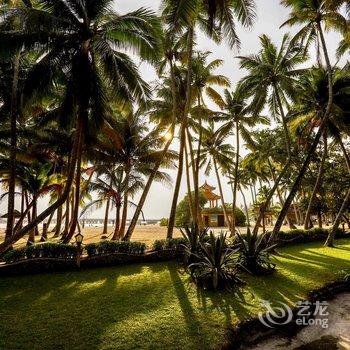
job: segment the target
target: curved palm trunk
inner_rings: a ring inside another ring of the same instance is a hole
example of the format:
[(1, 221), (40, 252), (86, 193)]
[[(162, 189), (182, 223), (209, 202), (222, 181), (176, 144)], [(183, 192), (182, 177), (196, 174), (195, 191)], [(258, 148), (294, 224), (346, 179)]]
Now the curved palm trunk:
[(221, 197), (221, 201), (225, 218), (228, 226), (232, 234), (232, 226), (231, 221), (228, 215), (227, 209), (225, 205), (223, 193), (220, 176), (219, 173), (217, 165), (216, 160), (213, 161), (218, 184), (220, 195)]
[(239, 133), (239, 123), (237, 119), (236, 119), (235, 125), (236, 123), (236, 157), (234, 173), (233, 195), (232, 210), (232, 232), (235, 233), (236, 231), (236, 222), (235, 213), (236, 201), (237, 193), (238, 179), (239, 159), (240, 146)]
[(324, 143), (324, 147), (321, 161), (318, 174), (308, 205), (307, 211), (305, 216), (304, 227), (305, 230), (310, 229), (310, 221), (312, 208), (316, 198), (317, 193), (319, 190), (322, 183), (323, 178), (324, 174), (324, 168), (327, 156), (327, 134), (326, 129), (323, 135)]
[(188, 49), (188, 68), (186, 87), (186, 101), (182, 120), (180, 132), (180, 143), (179, 164), (177, 177), (174, 192), (167, 231), (167, 237), (168, 239), (172, 238), (175, 220), (176, 210), (181, 181), (183, 169), (183, 163), (185, 136), (187, 125), (187, 119), (191, 104), (191, 90), (192, 70), (193, 44), (194, 28), (191, 27), (189, 30), (187, 47)]
[(12, 236), (13, 232), (14, 219), (15, 195), (16, 168), (17, 139), (17, 130), (16, 123), (17, 125), (18, 102), (18, 83), (19, 73), (20, 57), (20, 53), (17, 53), (14, 59), (13, 64), (13, 80), (12, 84), (11, 105), (11, 126), (10, 124), (11, 132), (10, 160), (10, 172), (8, 196), (8, 203), (7, 222), (5, 236), (5, 241)]
[(106, 205), (104, 221), (104, 223), (102, 235), (107, 235), (108, 221), (109, 213), (110, 203), (110, 199), (108, 198)]
[[(350, 200), (350, 190), (349, 188), (345, 197), (341, 207), (334, 221), (331, 232), (329, 234), (325, 243), (325, 246), (332, 247), (334, 246), (334, 243), (335, 235), (338, 229), (343, 216), (345, 211), (348, 207)], [(347, 165), (348, 172), (350, 173), (350, 158), (340, 137), (339, 136), (338, 141), (340, 145)]]
[(313, 155), (317, 147), (326, 126), (327, 120), (329, 116), (333, 102), (333, 87), (332, 68), (328, 54), (328, 52), (321, 25), (320, 23), (317, 23), (317, 27), (321, 40), (323, 51), (325, 58), (327, 67), (328, 79), (328, 101), (327, 106), (318, 131), (312, 144), (309, 150), (308, 154), (298, 175), (287, 198), (283, 207), (275, 224), (273, 231), (270, 237), (271, 243), (276, 237), (281, 228), (283, 221), (294, 198), (296, 194), (300, 187), (303, 178), (307, 170)]
[(119, 232), (120, 222), (120, 205), (117, 205), (116, 208), (116, 212), (115, 223), (114, 232), (111, 240), (115, 240), (120, 239), (121, 236)]

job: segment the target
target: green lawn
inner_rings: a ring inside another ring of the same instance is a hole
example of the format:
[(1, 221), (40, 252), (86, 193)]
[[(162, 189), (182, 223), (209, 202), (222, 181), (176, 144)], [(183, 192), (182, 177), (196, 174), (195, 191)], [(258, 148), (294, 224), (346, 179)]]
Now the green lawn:
[(325, 248), (317, 243), (281, 248), (277, 273), (267, 277), (259, 277), (243, 276), (248, 284), (240, 290), (217, 293), (200, 291), (191, 283), (174, 262), (96, 269), (80, 272), (60, 273), (0, 279), (0, 349), (182, 349), (208, 349), (217, 348), (226, 341), (227, 329), (246, 317), (255, 316), (260, 309), (260, 299), (276, 300), (292, 303), (304, 297), (308, 291), (341, 276), (341, 269), (350, 270), (350, 240), (339, 240), (337, 249)]

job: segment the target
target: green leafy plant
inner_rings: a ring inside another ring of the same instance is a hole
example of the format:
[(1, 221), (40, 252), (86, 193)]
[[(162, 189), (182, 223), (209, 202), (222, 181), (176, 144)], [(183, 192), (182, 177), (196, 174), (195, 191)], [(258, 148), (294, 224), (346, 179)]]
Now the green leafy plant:
[(155, 251), (159, 251), (168, 249), (177, 250), (183, 250), (183, 247), (185, 243), (185, 239), (180, 237), (178, 238), (166, 239), (160, 240), (156, 240), (153, 242), (152, 249)]
[(92, 243), (85, 246), (85, 248), (89, 257), (97, 255), (118, 253), (125, 254), (130, 254), (141, 255), (145, 253), (147, 247), (145, 243), (139, 242), (132, 242), (122, 241), (118, 242), (110, 241), (103, 241), (99, 243)]
[(184, 229), (180, 229), (184, 240), (184, 247), (186, 253), (184, 259), (185, 264), (189, 264), (193, 262), (193, 259), (200, 250), (202, 245), (208, 237), (208, 227), (201, 231), (195, 223), (190, 227), (186, 226)]
[(273, 249), (278, 245), (276, 244), (268, 245), (265, 235), (258, 235), (258, 233), (252, 233), (248, 226), (246, 235), (242, 235), (238, 232), (237, 234), (238, 242), (237, 246), (239, 250), (239, 263), (247, 270), (254, 275), (270, 273), (274, 270), (276, 265), (270, 261), (270, 254)]
[(12, 250), (6, 253), (3, 258), (6, 263), (11, 263), (26, 259), (45, 258), (53, 258), (72, 259), (76, 257), (77, 253), (77, 248), (72, 245), (52, 243), (43, 243), (45, 244), (40, 244), (29, 246), (22, 248)]
[(238, 276), (239, 269), (237, 253), (239, 249), (231, 249), (226, 243), (226, 235), (222, 231), (219, 236), (215, 236), (213, 232), (210, 232), (208, 241), (203, 243), (199, 243), (200, 247), (200, 253), (192, 253), (196, 258), (197, 261), (188, 266), (191, 276), (196, 283), (206, 288), (213, 289), (215, 290), (237, 284), (241, 284), (243, 281)]

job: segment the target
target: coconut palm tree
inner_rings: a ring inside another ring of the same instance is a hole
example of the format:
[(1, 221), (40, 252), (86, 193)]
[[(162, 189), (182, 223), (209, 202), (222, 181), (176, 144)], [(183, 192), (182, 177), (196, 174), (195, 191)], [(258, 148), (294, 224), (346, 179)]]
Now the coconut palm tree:
[[(156, 58), (159, 52), (159, 38), (161, 34), (160, 22), (153, 13), (144, 8), (125, 15), (119, 15), (111, 9), (112, 0), (100, 0), (89, 2), (82, 2), (78, 0), (60, 1), (41, 0), (39, 8), (19, 8), (14, 11), (5, 11), (1, 25), (0, 36), (3, 48), (11, 53), (22, 47), (28, 50), (41, 48), (42, 55), (29, 74), (25, 90), (26, 96), (35, 96), (38, 91), (51, 91), (56, 87), (53, 83), (58, 76), (64, 76), (65, 96), (57, 112), (61, 116), (63, 124), (75, 126), (76, 134), (70, 162), (70, 169), (66, 187), (60, 198), (40, 215), (31, 224), (23, 228), (0, 246), (0, 252), (17, 240), (39, 222), (44, 219), (65, 202), (75, 173), (77, 187), (75, 197), (75, 205), (73, 222), (70, 233), (74, 232), (78, 214), (80, 170), (80, 162), (84, 141), (84, 132), (94, 131), (100, 127), (106, 113), (106, 88), (114, 92), (116, 99), (142, 101), (150, 96), (149, 86), (140, 78), (136, 65), (124, 51), (129, 48), (134, 49), (142, 59), (150, 61)], [(11, 23), (17, 23), (15, 30), (6, 30)]]
[(198, 23), (199, 27), (215, 41), (219, 42), (222, 35), (231, 47), (239, 47), (240, 43), (237, 34), (235, 26), (235, 19), (243, 25), (248, 27), (252, 25), (255, 15), (254, 9), (255, 7), (254, 1), (250, 0), (238, 0), (221, 2), (197, 0), (193, 1), (186, 0), (181, 2), (172, 0), (163, 0), (163, 17), (169, 31), (176, 32), (186, 32), (187, 40), (187, 46), (186, 50), (187, 58), (186, 100), (182, 118), (182, 123), (180, 131), (180, 150), (178, 171), (171, 208), (171, 213), (169, 219), (167, 237), (171, 237), (174, 225), (176, 207), (178, 198), (183, 168), (183, 159), (184, 145), (186, 141), (186, 130), (188, 115), (190, 111), (192, 99), (191, 92), (193, 68), (192, 67), (195, 37), (195, 28)]
[(231, 222), (225, 202), (220, 173), (228, 174), (233, 165), (233, 161), (235, 154), (233, 147), (226, 141), (231, 132), (232, 126), (231, 122), (223, 124), (223, 125), (216, 129), (213, 121), (210, 121), (207, 127), (202, 130), (203, 135), (202, 146), (200, 154), (200, 167), (205, 169), (204, 170), (205, 175), (209, 175), (212, 169), (214, 169), (218, 184), (223, 209), (226, 222), (231, 230)]
[(291, 139), (287, 124), (284, 106), (286, 103), (286, 98), (294, 95), (294, 87), (296, 82), (296, 78), (301, 71), (296, 67), (306, 60), (306, 55), (300, 50), (300, 45), (291, 40), (287, 34), (283, 36), (281, 45), (279, 49), (274, 45), (269, 37), (265, 35), (260, 36), (261, 49), (258, 55), (252, 55), (245, 57), (240, 57), (240, 67), (248, 70), (248, 75), (240, 81), (241, 89), (245, 90), (253, 97), (250, 110), (254, 114), (260, 114), (265, 105), (268, 104), (271, 114), (277, 121), (282, 123), (284, 134), (284, 139), (287, 156), (285, 164), (264, 203), (261, 208), (261, 212), (258, 216), (253, 232), (255, 235), (257, 232), (264, 213), (265, 207), (267, 208), (282, 178), (286, 174), (291, 162)]
[(333, 28), (344, 31), (347, 25), (345, 18), (340, 13), (342, 2), (338, 1), (324, 0), (282, 0), (282, 3), (291, 10), (288, 20), (282, 26), (288, 25), (290, 26), (297, 25), (302, 26), (293, 39), (302, 43), (307, 48), (311, 42), (320, 38), (321, 46), (326, 65), (328, 80), (328, 99), (326, 109), (318, 130), (298, 175), (294, 182), (289, 194), (276, 221), (275, 226), (271, 235), (270, 240), (274, 240), (280, 229), (290, 206), (298, 190), (322, 135), (331, 111), (333, 100), (333, 71), (329, 56), (328, 49), (324, 35), (324, 31), (323, 26), (325, 25), (329, 28)]
[(224, 92), (224, 98), (212, 91), (208, 91), (212, 100), (224, 111), (219, 114), (221, 118), (231, 121), (235, 129), (236, 140), (235, 149), (236, 155), (233, 173), (233, 184), (232, 225), (232, 231), (235, 232), (235, 220), (234, 209), (236, 205), (236, 200), (239, 181), (238, 173), (240, 166), (240, 138), (243, 138), (246, 142), (251, 143), (253, 142), (251, 138), (249, 129), (259, 124), (264, 125), (269, 125), (269, 121), (266, 117), (255, 114), (250, 114), (249, 109), (248, 100), (249, 94), (238, 85), (235, 90), (231, 93), (227, 88)]
[[(305, 133), (309, 135), (313, 128), (318, 128), (325, 112), (328, 100), (328, 79), (325, 67), (314, 67), (304, 75), (300, 77), (297, 89), (297, 98), (290, 112), (290, 122), (291, 128), (297, 130), (299, 134)], [(333, 103), (323, 136), (324, 151), (320, 165), (319, 171), (309, 203), (304, 222), (305, 229), (309, 228), (311, 210), (318, 191), (321, 185), (324, 172), (325, 159), (327, 155), (327, 135), (334, 137), (336, 141), (340, 144), (342, 149), (344, 149), (341, 137), (341, 132), (347, 128), (347, 122), (346, 117), (347, 113), (344, 109), (344, 102), (348, 98), (346, 90), (349, 83), (349, 74), (344, 70), (334, 68), (333, 88), (334, 94)], [(344, 155), (346, 160), (347, 156), (345, 151)]]
[(195, 119), (195, 121), (198, 126), (198, 138), (196, 156), (195, 155), (192, 146), (192, 139), (191, 132), (189, 128), (186, 129), (190, 151), (193, 174), (194, 198), (194, 212), (193, 214), (194, 222), (198, 222), (203, 226), (201, 222), (201, 215), (199, 207), (199, 166), (202, 137), (202, 121), (208, 113), (213, 114), (205, 107), (204, 97), (204, 93), (207, 95), (211, 94), (216, 95), (218, 94), (214, 87), (230, 87), (230, 80), (225, 76), (219, 74), (215, 74), (214, 70), (222, 66), (223, 62), (222, 60), (216, 59), (207, 63), (210, 52), (196, 52), (192, 62), (192, 69), (193, 81), (191, 94), (197, 99), (197, 101), (195, 109), (190, 111), (192, 119)]

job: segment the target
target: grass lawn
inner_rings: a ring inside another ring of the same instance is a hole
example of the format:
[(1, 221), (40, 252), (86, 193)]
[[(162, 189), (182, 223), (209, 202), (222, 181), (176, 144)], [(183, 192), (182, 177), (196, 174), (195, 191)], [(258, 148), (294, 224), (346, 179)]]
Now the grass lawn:
[(227, 330), (241, 320), (256, 315), (260, 308), (261, 299), (287, 302), (291, 304), (305, 297), (307, 292), (333, 280), (341, 277), (341, 270), (350, 270), (350, 239), (338, 241), (336, 249), (322, 247), (320, 243), (305, 244), (281, 249), (281, 255), (278, 259), (278, 269), (276, 273), (267, 277), (243, 276), (248, 285), (236, 291), (218, 293), (201, 291), (188, 282), (188, 277), (182, 273), (175, 262), (95, 269), (79, 272), (73, 272), (6, 278), (0, 279), (0, 349), (168, 349), (214, 349), (225, 343)]

